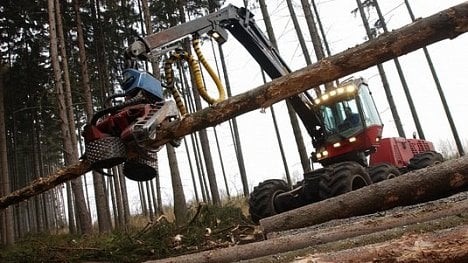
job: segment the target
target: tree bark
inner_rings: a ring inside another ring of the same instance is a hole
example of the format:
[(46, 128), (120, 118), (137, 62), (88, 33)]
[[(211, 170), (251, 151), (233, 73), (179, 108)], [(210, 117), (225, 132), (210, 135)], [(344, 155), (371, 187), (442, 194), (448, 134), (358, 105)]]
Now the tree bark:
[[(5, 119), (4, 96), (4, 75), (7, 70), (7, 66), (0, 63), (0, 165), (0, 194), (5, 196), (11, 192), (11, 187), (10, 183), (8, 166), (7, 145), (6, 132)], [(13, 218), (13, 207), (12, 207), (0, 212), (0, 221), (1, 237), (0, 239), (4, 245), (5, 244), (9, 245), (14, 243)]]
[[(73, 146), (72, 141), (77, 141), (72, 139), (75, 134), (75, 130), (71, 130), (71, 124), (69, 123), (75, 120), (69, 118), (67, 110), (70, 110), (71, 102), (65, 100), (66, 96), (71, 96), (64, 93), (62, 83), (61, 70), (58, 59), (58, 54), (57, 31), (62, 31), (61, 22), (57, 23), (56, 16), (56, 12), (60, 7), (55, 5), (54, 0), (49, 0), (48, 4), (50, 35), (51, 44), (50, 45), (50, 55), (54, 72), (54, 78), (55, 82), (59, 116), (60, 118), (60, 125), (62, 132), (65, 157), (65, 163), (70, 164), (76, 163), (78, 159), (76, 146), (76, 142)], [(86, 205), (84, 198), (83, 187), (80, 179), (71, 181), (75, 201), (76, 209), (81, 233), (92, 233), (91, 217)]]
[[(369, 218), (353, 218), (351, 223), (348, 219), (336, 222), (331, 226), (324, 224), (312, 229), (305, 229), (266, 240), (248, 244), (235, 246), (159, 260), (147, 261), (147, 263), (163, 263), (175, 262), (179, 263), (188, 262), (192, 263), (203, 262), (234, 262), (251, 259), (308, 248), (315, 248), (321, 245), (329, 244), (342, 241), (355, 246), (362, 244), (370, 244), (387, 240), (397, 239), (401, 236), (416, 232), (420, 232), (424, 229), (434, 231), (445, 228), (454, 228), (458, 234), (462, 229), (456, 227), (461, 224), (466, 230), (468, 204), (464, 202), (467, 194), (463, 193), (456, 196), (427, 203), (410, 208), (403, 212), (397, 210), (391, 211), (383, 216), (376, 214)], [(347, 262), (337, 258), (329, 262)], [(328, 247), (343, 247), (342, 243)], [(384, 241), (389, 244), (395, 241)], [(355, 262), (368, 262), (356, 260)]]
[[(91, 120), (93, 115), (93, 105), (87, 61), (86, 51), (81, 17), (79, 9), (80, 8), (80, 4), (79, 0), (73, 0), (77, 29), (77, 36), (79, 52), (79, 58), (81, 74), (81, 82), (85, 104), (84, 109), (88, 120)], [(93, 172), (92, 174), (93, 178), (93, 182), (96, 205), (96, 209), (98, 222), (99, 232), (102, 233), (110, 232), (112, 229), (111, 221), (109, 216), (109, 205), (104, 190), (104, 182), (103, 175)]]
[(309, 226), (335, 219), (367, 214), (376, 212), (399, 206), (407, 205), (436, 199), (454, 192), (460, 191), (467, 188), (468, 184), (468, 157), (447, 161), (438, 165), (410, 172), (390, 180), (386, 180), (354, 191), (305, 206), (260, 220), (260, 224), (265, 233)]
[[(210, 147), (210, 143), (206, 129), (200, 129), (199, 134), (201, 149), (203, 154), (206, 171), (207, 176), (209, 185), (209, 189), (211, 194), (211, 199), (214, 205), (220, 205), (221, 203), (217, 181), (216, 175), (213, 162), (212, 155)], [(195, 108), (198, 112), (202, 107), (200, 96), (196, 88), (196, 84), (193, 77), (191, 78), (192, 82), (191, 84), (192, 89), (193, 97), (195, 104)], [(184, 1), (178, 1), (178, 6), (180, 17), (181, 24), (186, 22), (184, 7)], [(191, 49), (189, 43), (185, 42), (183, 45), (184, 49), (190, 51)]]
[[(303, 169), (303, 172), (307, 172), (311, 170), (310, 164), (299, 123), (296, 113), (290, 103), (286, 101), (288, 113), (296, 144)], [(274, 32), (270, 17), (268, 12), (267, 7), (265, 0), (260, 0), (259, 2), (263, 17), (266, 28), (267, 34), (273, 46), (277, 50), (279, 50), (276, 38)], [(285, 155), (282, 149), (281, 136), (277, 131), (276, 135), (282, 156), (283, 162), (286, 164), (286, 160)], [(285, 164), (285, 171), (288, 183), (291, 184), (291, 180), (289, 174), (288, 167)], [(276, 130), (278, 125), (277, 125), (275, 120), (273, 107), (272, 106), (271, 111), (273, 115), (273, 119), (275, 128)], [(288, 7), (290, 6), (290, 1), (287, 1)], [(291, 17), (296, 14), (291, 13)], [(298, 20), (293, 17), (293, 21)], [(298, 27), (295, 28), (298, 30)]]
[(468, 240), (467, 236), (468, 228), (465, 224), (451, 229), (432, 232), (424, 234), (414, 234), (402, 237), (392, 241), (369, 245), (336, 252), (330, 252), (310, 255), (294, 262), (298, 263), (315, 262), (389, 262), (409, 262), (413, 263), (422, 262), (465, 262), (468, 258)]
[[(421, 19), (402, 28), (383, 35), (378, 38), (324, 59), (319, 62), (244, 93), (237, 95), (217, 104), (186, 116), (181, 121), (175, 121), (161, 127), (156, 134), (158, 140), (151, 144), (156, 147), (164, 145), (174, 139), (217, 124), (256, 109), (265, 107), (306, 90), (311, 86), (316, 86), (367, 68), (378, 63), (382, 63), (395, 57), (403, 55), (444, 39), (453, 38), (468, 31), (468, 2), (457, 5), (427, 18)], [(76, 178), (90, 170), (90, 164), (85, 161), (57, 170), (48, 177), (36, 180), (33, 184), (18, 190), (7, 196), (0, 198), (0, 209), (19, 202), (49, 189), (68, 180)]]
[[(173, 192), (174, 208), (175, 221), (178, 226), (181, 226), (185, 224), (187, 219), (188, 211), (186, 204), (186, 201), (182, 183), (178, 166), (177, 161), (175, 150), (173, 146), (167, 143), (166, 147), (169, 163), (171, 175), (171, 179)], [(175, 164), (171, 163), (175, 161)]]

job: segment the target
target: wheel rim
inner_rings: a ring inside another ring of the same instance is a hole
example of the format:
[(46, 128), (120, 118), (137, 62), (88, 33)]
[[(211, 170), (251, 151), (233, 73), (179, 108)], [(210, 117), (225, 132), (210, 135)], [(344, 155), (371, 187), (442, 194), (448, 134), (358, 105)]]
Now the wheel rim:
[(355, 176), (352, 181), (352, 190), (356, 190), (360, 188), (364, 187), (368, 185), (366, 181), (363, 177), (359, 175), (355, 175)]

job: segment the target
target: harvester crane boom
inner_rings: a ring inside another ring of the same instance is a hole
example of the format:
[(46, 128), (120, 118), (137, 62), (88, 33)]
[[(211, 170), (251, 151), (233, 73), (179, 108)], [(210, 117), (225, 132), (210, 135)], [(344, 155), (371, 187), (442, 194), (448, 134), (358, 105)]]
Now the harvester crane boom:
[[(221, 83), (204, 59), (199, 46), (201, 36), (208, 34), (220, 44), (226, 42), (229, 32), (237, 39), (272, 79), (288, 75), (291, 71), (267, 38), (257, 26), (251, 13), (246, 9), (228, 5), (218, 11), (154, 34), (138, 38), (125, 52), (127, 68), (123, 71), (124, 79), (122, 86), (125, 98), (123, 103), (101, 110), (85, 128), (83, 134), (86, 146), (85, 158), (91, 161), (94, 169), (108, 168), (124, 162), (124, 175), (128, 178), (139, 181), (149, 180), (158, 176), (157, 155), (159, 148), (150, 148), (156, 137), (156, 131), (165, 123), (180, 119), (186, 112), (173, 80), (172, 64), (179, 60), (187, 60), (200, 95), (211, 105), (225, 98)], [(366, 80), (351, 78), (324, 92), (312, 87), (313, 95), (308, 91), (292, 96), (287, 99), (300, 118), (311, 137), (315, 150), (310, 158), (324, 167), (304, 174), (304, 179), (291, 188), (283, 179), (268, 179), (255, 187), (249, 198), (249, 211), (253, 221), (315, 202), (348, 192), (376, 182), (397, 176), (407, 171), (423, 168), (443, 161), (442, 155), (434, 151), (433, 143), (423, 140), (399, 138), (382, 138), (383, 125)], [(165, 87), (171, 90), (174, 100), (165, 100), (161, 82), (148, 73), (136, 69), (137, 61), (151, 59), (174, 50), (165, 61)], [(187, 51), (179, 49), (179, 40), (190, 37), (197, 56), (216, 84), (220, 95), (217, 100), (207, 94), (200, 72), (199, 63)], [(180, 144), (180, 139), (170, 143), (176, 146)]]
[[(162, 51), (176, 41), (191, 35), (198, 36), (205, 34), (212, 36), (220, 45), (226, 42), (228, 35), (226, 30), (230, 32), (246, 49), (258, 63), (263, 70), (273, 79), (289, 74), (291, 71), (278, 52), (256, 24), (252, 14), (246, 8), (239, 8), (232, 5), (228, 5), (218, 11), (196, 19), (138, 39), (126, 50), (126, 57), (133, 59), (137, 58), (142, 59), (147, 59), (152, 51)], [(314, 141), (321, 137), (321, 130), (315, 127), (322, 127), (320, 118), (316, 115), (313, 109), (313, 100), (308, 93), (301, 93), (288, 99)]]

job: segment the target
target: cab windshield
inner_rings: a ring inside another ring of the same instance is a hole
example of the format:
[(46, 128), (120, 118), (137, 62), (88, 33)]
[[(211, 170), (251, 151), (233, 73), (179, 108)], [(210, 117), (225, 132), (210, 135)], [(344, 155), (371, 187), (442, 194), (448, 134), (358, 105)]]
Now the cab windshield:
[[(326, 95), (322, 96), (325, 100), (322, 99), (320, 107), (327, 136), (329, 142), (334, 142), (351, 137), (362, 131), (363, 128), (375, 125), (382, 125), (370, 91), (366, 84), (360, 83), (358, 87), (352, 85), (347, 85), (341, 90), (349, 90), (340, 94), (338, 87), (337, 92), (329, 91), (330, 96)], [(334, 92), (334, 96), (330, 95)]]
[(355, 134), (360, 131), (363, 127), (363, 123), (360, 115), (357, 101), (354, 95), (346, 99), (338, 101), (334, 103), (321, 105), (321, 110), (324, 122), (327, 135), (332, 138), (336, 136), (338, 140), (349, 137)]

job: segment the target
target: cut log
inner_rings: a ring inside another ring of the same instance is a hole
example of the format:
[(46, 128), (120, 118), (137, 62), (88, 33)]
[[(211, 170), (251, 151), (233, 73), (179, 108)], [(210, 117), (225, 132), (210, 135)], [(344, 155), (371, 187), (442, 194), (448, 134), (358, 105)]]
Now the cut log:
[[(406, 209), (406, 213), (399, 211), (390, 211), (384, 215), (376, 215), (372, 217), (364, 217), (349, 221), (347, 220), (339, 220), (331, 227), (326, 224), (317, 227), (317, 229), (302, 229), (297, 231), (297, 233), (287, 233), (283, 236), (277, 236), (271, 239), (254, 243), (230, 247), (164, 259), (145, 262), (147, 263), (189, 263), (214, 262), (218, 263), (227, 262), (234, 262), (268, 256), (321, 245), (342, 240), (358, 237), (362, 240), (369, 234), (375, 235), (364, 241), (368, 244), (382, 241), (382, 237), (388, 236), (388, 239), (396, 238), (406, 233), (414, 231), (421, 231), (421, 225), (425, 224), (429, 230), (436, 229), (442, 225), (449, 228), (467, 224), (468, 216), (467, 212), (468, 204), (466, 200), (468, 193), (463, 193), (458, 196), (454, 196), (446, 199), (430, 202)], [(398, 231), (394, 231), (394, 228), (402, 228)], [(395, 238), (395, 232), (399, 232)], [(374, 237), (379, 236), (378, 241), (374, 241), (378, 238)]]
[[(260, 108), (264, 108), (287, 98), (305, 91), (312, 87), (329, 82), (413, 51), (436, 42), (446, 39), (452, 39), (468, 31), (468, 2), (447, 9), (429, 17), (419, 20), (400, 29), (384, 34), (377, 38), (322, 60), (312, 65), (249, 91), (232, 97), (215, 105), (189, 115), (178, 121), (170, 122), (155, 133), (157, 139), (152, 146), (162, 146), (176, 138), (181, 138), (186, 135), (208, 127), (213, 126), (250, 111)], [(80, 170), (84, 173), (89, 171), (89, 164), (82, 162), (73, 166), (63, 168), (46, 178), (38, 179), (34, 184), (14, 192), (7, 196), (0, 198), (0, 208), (4, 208), (12, 204), (17, 203), (54, 187), (65, 181), (78, 177), (75, 171)]]
[(468, 226), (464, 225), (457, 227), (424, 234), (414, 234), (402, 237), (396, 240), (354, 248), (337, 252), (333, 252), (310, 255), (292, 262), (298, 263), (315, 262), (315, 263), (336, 262), (409, 262), (413, 263), (422, 262), (468, 262)]
[(461, 158), (447, 161), (435, 166), (429, 167), (411, 172), (392, 179), (387, 180), (358, 189), (354, 191), (276, 215), (266, 218), (260, 220), (260, 224), (263, 229), (264, 233), (279, 231), (309, 226), (335, 219), (355, 216), (360, 215), (369, 214), (398, 206), (402, 206), (439, 198), (445, 195), (464, 190), (468, 187), (468, 157)]

